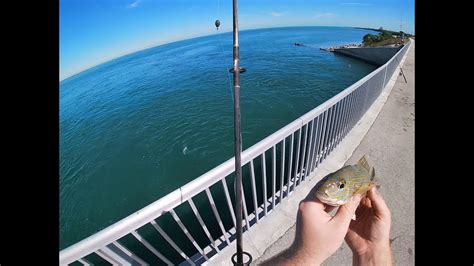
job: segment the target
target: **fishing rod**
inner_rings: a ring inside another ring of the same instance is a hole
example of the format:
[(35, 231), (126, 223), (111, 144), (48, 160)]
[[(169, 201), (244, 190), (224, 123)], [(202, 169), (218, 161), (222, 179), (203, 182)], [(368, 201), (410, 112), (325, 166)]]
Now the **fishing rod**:
[(407, 83), (407, 81), (403, 71), (402, 66), (400, 66), (400, 71), (403, 77), (404, 77), (405, 83)]
[[(252, 262), (252, 257), (250, 253), (243, 251), (242, 234), (242, 210), (243, 206), (242, 193), (242, 178), (241, 155), (242, 148), (241, 131), (240, 93), (240, 73), (246, 72), (245, 68), (240, 67), (238, 28), (238, 17), (237, 0), (233, 0), (233, 67), (228, 71), (233, 73), (233, 85), (234, 89), (233, 93), (234, 107), (234, 137), (235, 171), (235, 184), (234, 188), (236, 201), (235, 202), (236, 232), (237, 240), (236, 251), (231, 258), (232, 263), (239, 266), (248, 265)], [(215, 22), (216, 29), (219, 30), (221, 23), (218, 19)], [(248, 261), (244, 262), (243, 258), (244, 253), (248, 257)]]
[[(237, 241), (236, 252), (231, 258), (234, 265), (244, 265), (243, 260), (242, 228), (242, 184), (241, 161), (241, 128), (240, 97), (240, 71), (239, 67), (240, 63), (239, 52), (238, 25), (238, 10), (237, 0), (233, 0), (233, 70), (234, 92), (234, 135), (235, 171), (236, 184), (235, 189), (236, 204), (235, 208)], [(237, 257), (237, 261), (235, 261), (235, 257)]]
[(403, 71), (401, 63), (395, 56), (394, 58), (397, 62), (400, 67), (400, 72), (402, 75), (405, 81), (405, 83), (408, 83)]
[[(233, 0), (233, 66), (234, 96), (234, 137), (235, 169), (235, 192), (236, 204), (235, 202), (236, 230), (237, 239), (236, 252), (231, 258), (234, 265), (250, 265), (253, 257), (247, 252), (243, 251), (242, 234), (242, 188), (243, 188), (242, 184), (241, 149), (242, 149), (241, 142), (241, 123), (240, 100), (240, 75), (241, 71), (239, 53), (238, 16), (238, 5), (237, 0)], [(243, 260), (243, 254), (248, 255), (248, 261), (244, 263)], [(235, 261), (235, 257), (238, 259)]]

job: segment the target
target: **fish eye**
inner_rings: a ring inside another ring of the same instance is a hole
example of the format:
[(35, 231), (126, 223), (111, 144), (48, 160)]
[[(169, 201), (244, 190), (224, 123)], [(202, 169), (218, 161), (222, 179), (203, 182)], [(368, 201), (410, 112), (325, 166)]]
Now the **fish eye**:
[(339, 189), (345, 188), (344, 187), (344, 183), (342, 183), (339, 185)]

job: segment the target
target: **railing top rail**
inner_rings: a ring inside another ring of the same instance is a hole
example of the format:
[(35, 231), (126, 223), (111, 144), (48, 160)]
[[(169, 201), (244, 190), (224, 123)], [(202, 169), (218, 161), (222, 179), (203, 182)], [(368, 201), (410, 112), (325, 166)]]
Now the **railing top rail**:
[[(90, 236), (60, 251), (59, 255), (61, 264), (66, 264), (71, 263), (115, 241), (148, 223), (196, 195), (228, 175), (234, 171), (234, 156), (228, 160), (181, 187), (134, 213)], [(391, 62), (392, 62), (399, 53), (412, 43), (411, 42), (399, 50), (389, 61), (328, 100), (262, 140), (242, 152), (242, 166), (246, 164), (291, 134), (335, 104), (377, 74)]]

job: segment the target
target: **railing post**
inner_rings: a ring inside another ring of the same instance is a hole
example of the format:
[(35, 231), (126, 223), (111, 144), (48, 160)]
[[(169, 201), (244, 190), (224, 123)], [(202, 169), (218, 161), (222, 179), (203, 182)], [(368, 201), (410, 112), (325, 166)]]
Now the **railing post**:
[(290, 190), (291, 186), (290, 185), (291, 177), (292, 165), (294, 141), (294, 131), (291, 136), (290, 149), (290, 154), (288, 170), (287, 179), (287, 191), (286, 196), (288, 197), (290, 194)]
[(275, 208), (275, 202), (276, 178), (276, 146), (273, 146), (272, 149), (272, 212)]
[(333, 125), (334, 109), (334, 105), (328, 109), (329, 113), (329, 117), (327, 125), (327, 133), (324, 141), (322, 157), (320, 162), (322, 162), (322, 160), (326, 158), (328, 150), (329, 150), (329, 145), (331, 130)]
[(282, 143), (282, 150), (281, 155), (282, 153), (281, 160), (281, 167), (280, 184), (280, 201), (279, 201), (281, 204), (283, 197), (283, 193), (284, 179), (285, 161), (285, 143), (286, 137), (284, 137)]
[(293, 191), (295, 191), (296, 187), (297, 176), (298, 172), (300, 150), (301, 140), (302, 131), (302, 127), (300, 127), (299, 131), (298, 129), (299, 134), (298, 135), (298, 143), (296, 149), (297, 149), (296, 156), (295, 164), (294, 173)]
[(307, 170), (308, 169), (304, 169), (305, 162), (306, 148), (308, 131), (309, 123), (307, 123), (305, 127), (304, 139), (302, 149), (303, 147), (301, 159), (300, 173), (299, 184), (298, 182), (299, 186), (303, 180), (303, 170), (305, 171), (305, 175)]
[(263, 194), (264, 212), (264, 216), (268, 215), (267, 214), (267, 199), (268, 201), (267, 195), (267, 191), (266, 172), (266, 165), (265, 152), (266, 152), (265, 150), (262, 154), (262, 180)]
[(319, 167), (318, 166), (321, 161), (321, 159), (324, 147), (324, 142), (328, 120), (328, 115), (329, 109), (327, 109), (324, 113), (323, 121), (322, 126), (322, 132), (320, 140), (318, 142), (318, 149), (316, 158), (316, 162), (315, 167)]

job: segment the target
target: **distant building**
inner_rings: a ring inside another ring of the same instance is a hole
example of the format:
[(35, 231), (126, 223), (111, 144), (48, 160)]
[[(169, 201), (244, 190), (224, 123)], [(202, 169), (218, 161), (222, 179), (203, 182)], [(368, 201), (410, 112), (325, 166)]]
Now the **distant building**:
[(383, 29), (383, 27), (379, 27), (379, 30), (382, 31)]

